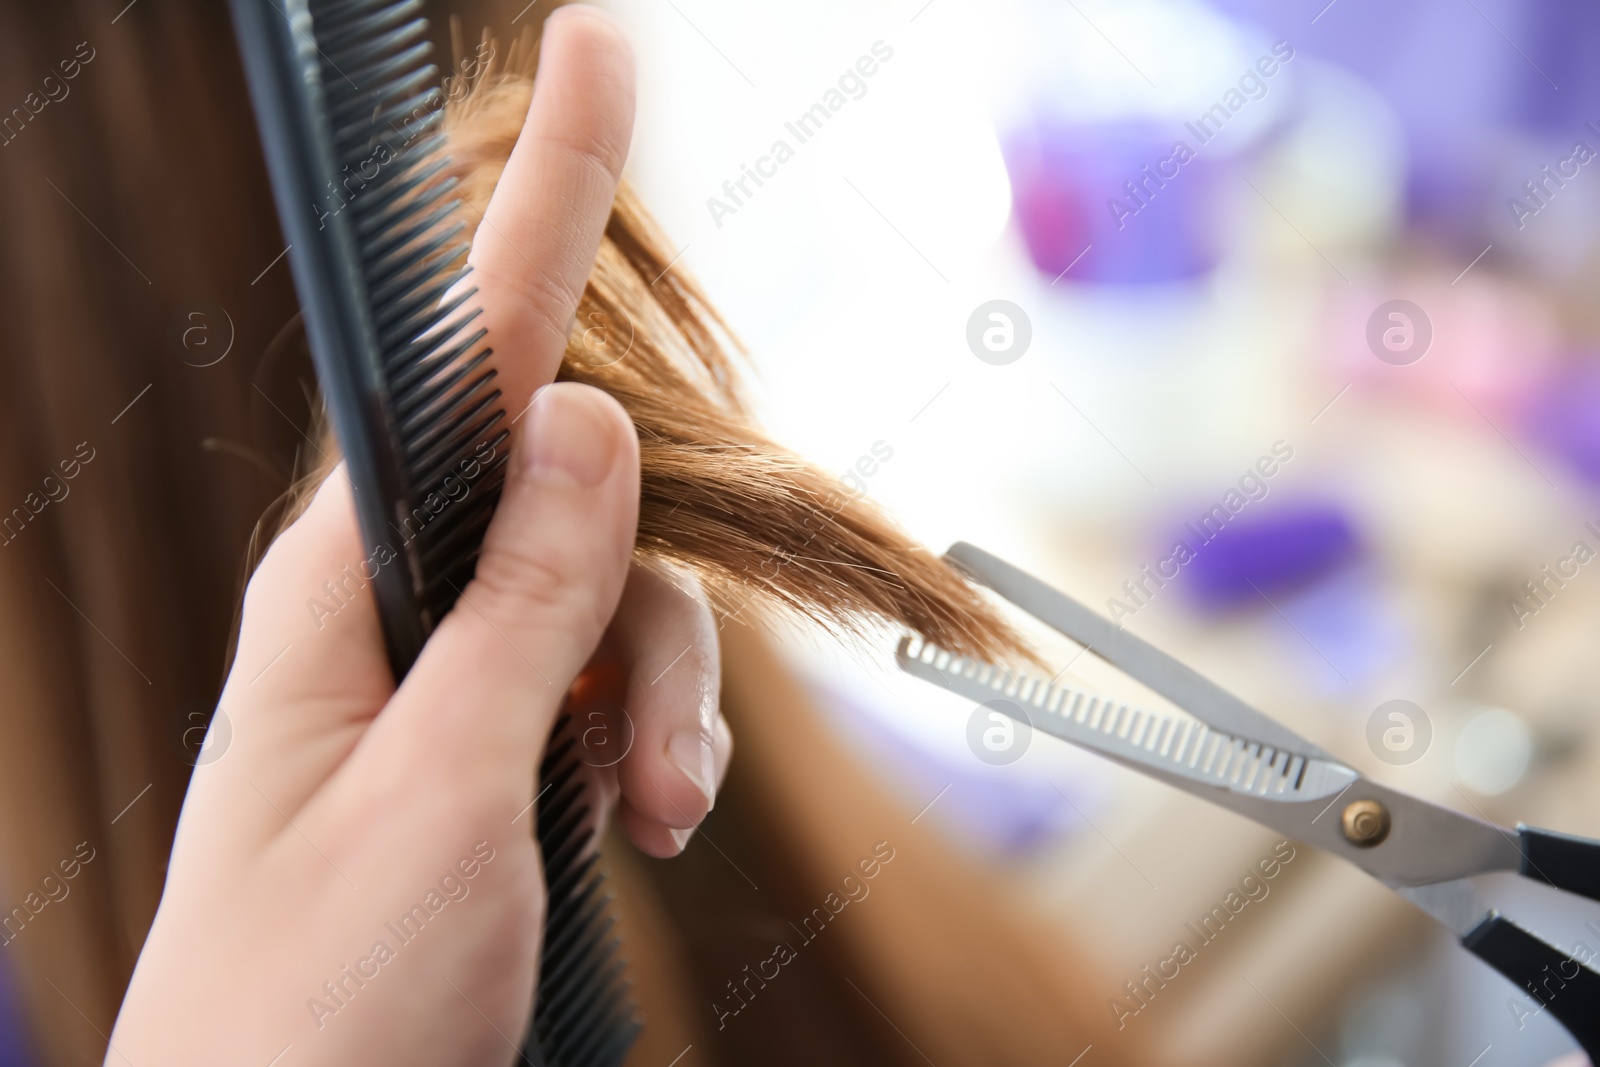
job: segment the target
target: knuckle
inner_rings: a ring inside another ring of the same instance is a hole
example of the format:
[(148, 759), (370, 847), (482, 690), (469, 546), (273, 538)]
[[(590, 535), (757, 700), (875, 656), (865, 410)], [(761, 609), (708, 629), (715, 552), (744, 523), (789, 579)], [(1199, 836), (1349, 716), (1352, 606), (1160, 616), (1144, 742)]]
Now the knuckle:
[(517, 297), (518, 309), (532, 331), (547, 338), (557, 347), (565, 347), (572, 313), (578, 304), (579, 294), (570, 284), (544, 270), (523, 262), (520, 269), (507, 270), (494, 263), (480, 264), (475, 268), (480, 277), (480, 285), (485, 278), (493, 285), (504, 287)]
[(572, 131), (550, 137), (548, 143), (566, 153), (580, 171), (580, 183), (586, 185), (591, 183), (597, 188), (607, 188), (618, 181), (625, 162), (628, 145), (603, 128), (590, 131)]
[(598, 630), (603, 621), (597, 619), (598, 611), (594, 590), (579, 575), (580, 569), (543, 552), (498, 545), (481, 556), (469, 593), (469, 603), (495, 627), (526, 625), (531, 618), (549, 619), (567, 627), (592, 628)]
[(262, 557), (246, 583), (241, 605), (241, 620), (248, 621), (260, 615), (263, 603), (281, 596), (288, 569), (285, 556), (292, 552), (291, 544), (294, 532), (292, 527), (275, 540)]
[(259, 605), (263, 597), (267, 595), (266, 590), (274, 584), (271, 577), (271, 569), (272, 556), (270, 550), (251, 575), (246, 584), (242, 599), (241, 610), (241, 618), (248, 620), (259, 612)]

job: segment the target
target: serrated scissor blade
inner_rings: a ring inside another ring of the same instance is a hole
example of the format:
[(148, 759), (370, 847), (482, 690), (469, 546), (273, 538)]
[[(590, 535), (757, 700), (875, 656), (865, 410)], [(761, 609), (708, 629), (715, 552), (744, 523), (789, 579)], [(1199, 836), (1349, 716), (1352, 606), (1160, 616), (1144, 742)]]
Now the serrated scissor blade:
[(984, 585), (1182, 708), (1212, 729), (1232, 737), (1244, 737), (1309, 760), (1337, 761), (1332, 755), (1258, 711), (1182, 663), (1024, 571), (971, 544), (959, 541), (947, 551), (946, 558)]
[[(1183, 664), (1107, 621), (1036, 578), (974, 546), (957, 543), (946, 556), (1009, 601), (1073, 639), (1177, 706), (1183, 714), (1156, 713), (1067, 685), (952, 654), (914, 635), (902, 639), (896, 657), (903, 670), (1045, 733), (1093, 751), (1301, 841), (1343, 857), (1392, 887), (1421, 887), (1495, 870), (1519, 870), (1523, 858), (1515, 835), (1499, 827), (1378, 784), (1247, 705)], [(1341, 814), (1355, 802), (1374, 802), (1389, 814), (1390, 827), (1378, 843), (1346, 839)]]

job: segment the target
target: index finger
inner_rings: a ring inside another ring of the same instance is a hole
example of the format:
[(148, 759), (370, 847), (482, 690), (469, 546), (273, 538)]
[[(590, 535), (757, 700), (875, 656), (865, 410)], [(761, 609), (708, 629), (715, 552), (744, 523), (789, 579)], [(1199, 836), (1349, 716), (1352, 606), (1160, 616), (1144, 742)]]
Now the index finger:
[(565, 347), (568, 327), (596, 257), (631, 139), (634, 110), (634, 69), (631, 49), (618, 24), (606, 13), (583, 4), (561, 7), (546, 21), (535, 85), (526, 119), (475, 235), (469, 257), (490, 342), (500, 355), (495, 362), (508, 411), (519, 413), (537, 389), (553, 381)]

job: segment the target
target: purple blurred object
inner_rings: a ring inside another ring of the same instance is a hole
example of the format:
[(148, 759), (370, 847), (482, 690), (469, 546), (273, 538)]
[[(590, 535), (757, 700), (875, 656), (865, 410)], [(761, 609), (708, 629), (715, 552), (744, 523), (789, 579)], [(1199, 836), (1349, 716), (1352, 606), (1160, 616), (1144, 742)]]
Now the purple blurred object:
[(952, 758), (933, 752), (890, 727), (881, 717), (835, 688), (817, 685), (819, 703), (828, 710), (835, 728), (896, 790), (910, 807), (924, 807), (929, 819), (954, 831), (956, 838), (976, 844), (981, 852), (1010, 857), (1026, 856), (1048, 843), (1063, 838), (1084, 823), (1082, 812), (1092, 813), (1099, 805), (1099, 794), (1080, 779), (1067, 779), (1064, 793), (1049, 778), (1019, 773), (1017, 767), (992, 767), (964, 752)]
[(1178, 127), (1194, 157), (1179, 165), (1174, 155), (1176, 133), (1145, 122), (1090, 124), (1040, 117), (1006, 137), (1004, 153), (1013, 191), (1014, 216), (1035, 267), (1052, 280), (1071, 267), (1070, 280), (1123, 284), (1147, 284), (1184, 280), (1205, 274), (1216, 266), (1221, 253), (1213, 208), (1217, 178), (1234, 166), (1229, 157), (1207, 158), (1204, 147)]
[(1262, 605), (1262, 597), (1302, 587), (1359, 557), (1360, 545), (1354, 529), (1343, 510), (1327, 503), (1280, 507), (1258, 515), (1244, 514), (1232, 517), (1219, 531), (1201, 530), (1194, 521), (1184, 524), (1181, 537), (1195, 549), (1195, 557), (1183, 568), (1188, 580), (1184, 583), (1193, 601), (1204, 610), (1219, 611), (1253, 604)]
[(1335, 62), (1370, 81), (1396, 111), (1405, 133), (1409, 163), (1406, 198), (1410, 223), (1473, 255), (1489, 240), (1505, 243), (1506, 198), (1521, 195), (1522, 182), (1570, 151), (1575, 139), (1591, 140), (1584, 123), (1600, 114), (1600, 65), (1593, 62), (1593, 43), (1600, 35), (1600, 7), (1587, 0), (1422, 0), (1400, 5), (1373, 0), (1342, 0), (1324, 7), (1319, 0), (1313, 20), (1302, 7), (1273, 0), (1215, 0), (1218, 8), (1247, 18), (1290, 40), (1298, 50)]
[(30, 1053), (30, 1047), (27, 1034), (23, 1024), (20, 1004), (13, 976), (4, 960), (0, 960), (0, 1067), (32, 1067), (37, 1062)]
[(1415, 127), (1431, 124), (1511, 127), (1531, 131), (1564, 132), (1593, 117), (1600, 100), (1600, 67), (1593, 62), (1593, 43), (1600, 32), (1600, 8), (1588, 0), (1477, 0), (1464, 11), (1458, 0), (1415, 0), (1402, 6), (1377, 0), (1342, 0), (1323, 9), (1311, 23), (1305, 9), (1275, 0), (1213, 0), (1217, 8), (1244, 17), (1293, 43), (1297, 50), (1322, 56), (1358, 73), (1377, 86)]
[(1600, 366), (1589, 362), (1554, 376), (1534, 398), (1522, 422), (1528, 435), (1564, 460), (1589, 483), (1600, 485)]
[(1398, 665), (1415, 658), (1415, 641), (1403, 618), (1394, 611), (1385, 595), (1386, 584), (1377, 566), (1359, 564), (1339, 567), (1293, 592), (1273, 598), (1276, 611), (1262, 616), (1269, 626), (1277, 626), (1287, 654), (1299, 660), (1299, 675), (1312, 690), (1327, 697), (1348, 697), (1351, 687), (1359, 689), (1373, 684)]

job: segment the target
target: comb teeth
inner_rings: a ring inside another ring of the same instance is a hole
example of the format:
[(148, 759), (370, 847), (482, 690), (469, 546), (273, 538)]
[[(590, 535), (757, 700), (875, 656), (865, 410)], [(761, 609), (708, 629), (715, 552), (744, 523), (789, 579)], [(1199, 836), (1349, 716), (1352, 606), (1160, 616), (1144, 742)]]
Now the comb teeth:
[(1002, 698), (1021, 708), (1034, 728), (1129, 762), (1242, 793), (1287, 800), (1310, 799), (1325, 795), (1331, 778), (1322, 772), (1322, 762), (1218, 730), (1187, 716), (1153, 713), (1107, 697), (951, 653), (917, 635), (907, 635), (897, 648), (897, 661), (907, 672), (981, 703)]
[[(343, 222), (353, 235), (365, 286), (392, 449), (400, 464), (401, 499), (389, 502), (391, 528), (404, 544), (415, 606), (427, 634), (448, 610), (472, 571), (458, 559), (475, 560), (482, 523), (470, 523), (497, 500), (503, 480), (505, 432), (492, 433), (501, 419), (488, 347), (472, 351), (484, 333), (465, 334), (466, 325), (478, 315), (460, 261), (465, 249), (452, 184), (438, 181), (442, 138), (435, 136), (443, 101), (419, 0), (311, 0), (309, 7), (335, 152), (336, 175), (321, 210), (349, 215)], [(446, 541), (457, 549), (457, 556), (427, 551)], [(463, 525), (471, 525), (479, 537), (451, 537)], [(451, 581), (440, 589), (433, 580), (447, 572)]]
[(538, 807), (537, 830), (542, 847), (548, 891), (547, 922), (536, 1002), (540, 1005), (524, 1052), (534, 1063), (556, 1067), (611, 1067), (621, 1062), (639, 1029), (620, 957), (620, 943), (612, 932), (614, 921), (607, 913), (611, 898), (604, 892), (575, 744), (564, 715), (553, 732), (549, 752), (540, 768), (544, 796)]
[[(509, 432), (465, 260), (465, 227), (456, 217), (455, 181), (443, 178), (442, 104), (422, 0), (230, 0), (320, 381), (347, 458), (364, 538), (395, 553), (372, 580), (394, 673), (401, 678), (474, 573), (482, 539), (503, 487)], [(554, 737), (540, 770), (541, 798), (535, 822), (549, 895), (538, 994), (524, 1057), (540, 1067), (613, 1067), (621, 1062), (638, 1032), (593, 844), (587, 798), (572, 741)]]

